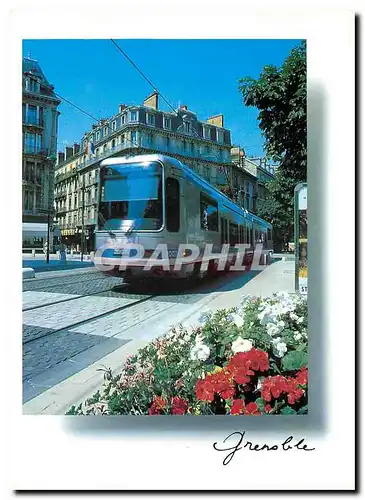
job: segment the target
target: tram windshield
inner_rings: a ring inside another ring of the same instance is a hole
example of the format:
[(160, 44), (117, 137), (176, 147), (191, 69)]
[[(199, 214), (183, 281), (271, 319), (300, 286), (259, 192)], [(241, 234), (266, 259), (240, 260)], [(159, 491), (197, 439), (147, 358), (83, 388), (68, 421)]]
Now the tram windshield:
[(128, 228), (134, 230), (156, 230), (162, 228), (162, 166), (156, 162), (135, 163), (109, 166), (103, 171), (101, 187), (101, 195), (99, 207), (99, 229), (112, 230), (124, 230)]

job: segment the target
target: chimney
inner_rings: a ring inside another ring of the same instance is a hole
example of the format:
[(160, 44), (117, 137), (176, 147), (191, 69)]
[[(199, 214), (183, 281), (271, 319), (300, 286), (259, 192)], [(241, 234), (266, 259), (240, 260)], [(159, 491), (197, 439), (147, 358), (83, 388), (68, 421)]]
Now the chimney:
[(73, 155), (77, 154), (78, 153), (80, 149), (80, 145), (76, 143), (74, 143), (73, 148)]
[(73, 147), (70, 147), (66, 146), (65, 149), (65, 156), (66, 160), (69, 159), (72, 155), (73, 157)]
[(207, 121), (207, 123), (220, 127), (223, 127), (224, 120), (223, 119), (223, 114), (219, 114), (208, 118)]
[(181, 105), (179, 109), (185, 111), (189, 110), (188, 109), (188, 107), (185, 103), (184, 105)]
[(122, 113), (123, 111), (127, 106), (124, 104), (120, 104), (119, 107), (119, 113)]
[(60, 164), (64, 162), (65, 158), (65, 153), (63, 152), (58, 152), (57, 155), (57, 164)]
[(155, 91), (145, 99), (143, 103), (144, 106), (152, 108), (157, 110), (158, 108), (158, 93), (159, 92)]

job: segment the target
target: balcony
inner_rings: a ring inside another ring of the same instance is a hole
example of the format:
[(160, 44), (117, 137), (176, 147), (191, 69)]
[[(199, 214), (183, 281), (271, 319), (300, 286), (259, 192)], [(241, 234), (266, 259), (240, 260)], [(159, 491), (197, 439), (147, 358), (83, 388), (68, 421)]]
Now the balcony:
[(66, 206), (63, 206), (59, 207), (56, 211), (57, 214), (59, 214), (67, 212), (68, 210)]
[(77, 171), (76, 169), (72, 169), (72, 170), (63, 174), (56, 174), (55, 177), (55, 184), (57, 184), (63, 181), (69, 179), (67, 178), (73, 177), (77, 175)]
[(66, 189), (61, 189), (63, 190), (59, 190), (56, 194), (55, 192), (54, 198), (56, 199), (67, 196), (67, 192)]
[(47, 149), (43, 149), (39, 147), (35, 146), (29, 146), (29, 145), (24, 147), (24, 154), (28, 154), (37, 155), (45, 157), (49, 155), (49, 151)]
[(44, 126), (44, 120), (40, 118), (25, 117), (23, 120), (23, 125), (27, 126), (31, 126), (43, 128)]

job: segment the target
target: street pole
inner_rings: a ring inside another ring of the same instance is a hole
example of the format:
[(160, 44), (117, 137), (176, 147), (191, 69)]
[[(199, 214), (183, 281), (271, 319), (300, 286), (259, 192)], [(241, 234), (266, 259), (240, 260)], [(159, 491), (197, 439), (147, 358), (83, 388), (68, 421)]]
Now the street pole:
[(81, 236), (81, 253), (80, 260), (83, 261), (84, 251), (84, 182), (83, 180), (81, 186), (82, 192), (82, 217)]
[(50, 236), (50, 212), (48, 212), (47, 221), (47, 243), (46, 258), (46, 262), (48, 265), (49, 261), (50, 245), (50, 240), (49, 242)]

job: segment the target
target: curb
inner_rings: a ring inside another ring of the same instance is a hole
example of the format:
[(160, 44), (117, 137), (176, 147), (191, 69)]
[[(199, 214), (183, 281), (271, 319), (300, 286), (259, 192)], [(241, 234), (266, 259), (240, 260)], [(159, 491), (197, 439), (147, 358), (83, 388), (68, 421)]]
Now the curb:
[(22, 276), (23, 280), (26, 279), (35, 278), (35, 272), (33, 268), (22, 268)]

